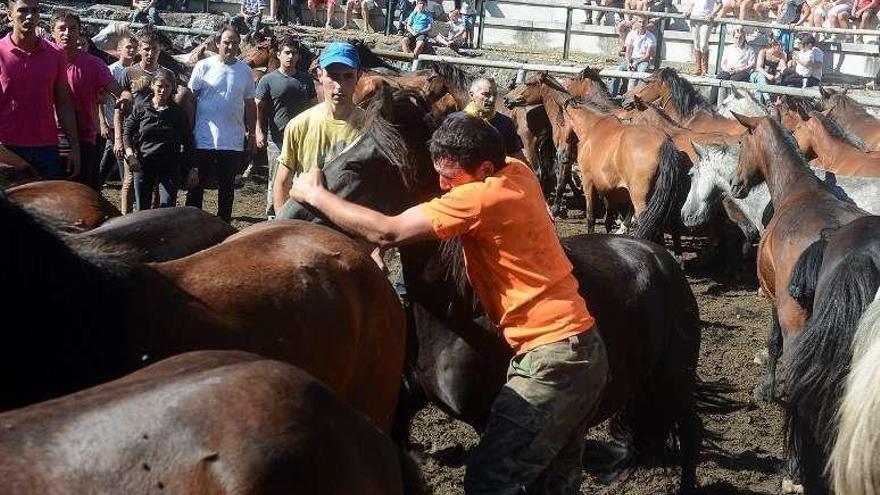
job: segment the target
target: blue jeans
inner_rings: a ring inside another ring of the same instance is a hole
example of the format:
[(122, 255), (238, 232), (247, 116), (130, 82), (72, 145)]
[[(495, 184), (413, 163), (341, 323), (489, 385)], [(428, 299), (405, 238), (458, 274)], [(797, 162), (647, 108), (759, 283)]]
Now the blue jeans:
[(67, 175), (61, 166), (59, 152), (57, 146), (28, 147), (23, 146), (3, 145), (8, 149), (30, 164), (41, 178), (50, 180), (55, 179), (65, 179)]
[(159, 208), (176, 207), (177, 188), (179, 173), (178, 161), (171, 157), (158, 159), (144, 159), (141, 163), (142, 171), (134, 173), (134, 185), (136, 202), (135, 211), (151, 209), (153, 191), (158, 183), (159, 189)]
[[(615, 78), (611, 80), (610, 91), (611, 96), (617, 96), (626, 90), (626, 84), (623, 78)], [(635, 72), (649, 72), (650, 66), (650, 60), (643, 60), (635, 63)], [(626, 62), (625, 62), (617, 66), (617, 70), (624, 71), (630, 70)]]
[(131, 22), (157, 25), (164, 25), (164, 23), (159, 16), (157, 7), (151, 7), (145, 12), (139, 9), (135, 9), (132, 13), (130, 20)]
[(231, 18), (230, 23), (235, 29), (238, 34), (247, 34), (248, 32), (255, 33), (261, 28), (261, 16), (259, 15), (252, 17), (249, 24), (247, 22), (245, 16), (239, 13)]
[[(767, 79), (765, 75), (756, 70), (750, 75), (749, 82), (757, 84), (762, 84), (766, 85), (771, 84)], [(761, 92), (756, 90), (753, 94), (757, 101), (765, 105), (769, 104), (770, 97), (767, 93)]]

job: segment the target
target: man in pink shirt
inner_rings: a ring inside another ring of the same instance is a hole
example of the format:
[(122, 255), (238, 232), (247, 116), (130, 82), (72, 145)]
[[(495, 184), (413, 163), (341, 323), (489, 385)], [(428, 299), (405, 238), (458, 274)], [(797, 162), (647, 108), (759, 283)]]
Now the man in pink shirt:
[[(99, 189), (98, 172), (98, 156), (96, 146), (98, 132), (97, 109), (102, 99), (102, 91), (106, 91), (122, 100), (123, 90), (112, 76), (107, 65), (100, 59), (80, 49), (80, 34), (81, 22), (78, 16), (69, 10), (59, 9), (54, 12), (50, 21), (52, 36), (56, 44), (65, 51), (67, 57), (66, 78), (70, 88), (73, 105), (76, 115), (76, 123), (81, 159), (81, 172), (74, 180)], [(129, 100), (131, 95), (126, 95), (125, 100)], [(73, 140), (68, 135), (69, 142)]]
[(13, 28), (12, 32), (0, 40), (0, 144), (24, 159), (44, 178), (61, 178), (65, 176), (59, 162), (56, 118), (67, 135), (72, 136), (74, 141), (68, 163), (71, 173), (79, 173), (80, 163), (80, 153), (74, 111), (65, 77), (66, 61), (64, 52), (37, 36), (36, 31), (39, 21), (39, 0), (7, 0), (8, 15)]

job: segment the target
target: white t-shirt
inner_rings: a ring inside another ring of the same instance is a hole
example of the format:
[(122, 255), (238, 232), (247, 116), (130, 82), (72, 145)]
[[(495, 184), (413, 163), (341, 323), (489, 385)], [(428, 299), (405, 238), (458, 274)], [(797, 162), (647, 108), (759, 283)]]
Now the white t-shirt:
[(718, 0), (693, 0), (690, 15), (698, 17), (707, 17), (712, 11), (717, 3)]
[(756, 59), (756, 55), (754, 50), (750, 45), (746, 44), (741, 48), (735, 44), (731, 44), (726, 47), (723, 54), (721, 66), (722, 70), (727, 71), (747, 65), (755, 63)]
[(633, 61), (639, 61), (645, 59), (651, 47), (656, 46), (656, 39), (652, 32), (646, 30), (644, 34), (638, 34), (636, 30), (631, 30), (627, 35), (625, 42), (625, 46), (629, 47), (632, 46), (632, 57)]
[(807, 52), (800, 53), (794, 57), (797, 62), (795, 65), (795, 72), (802, 77), (813, 77), (821, 81), (823, 74), (823, 67), (821, 66), (817, 69), (812, 69), (800, 63), (802, 57), (810, 62), (824, 63), (824, 54), (819, 48), (814, 46)]
[[(105, 120), (111, 132), (113, 131), (115, 107), (116, 103), (115, 99), (111, 96), (105, 95), (104, 108), (103, 108)], [(121, 61), (116, 61), (108, 67), (115, 81), (121, 85), (123, 77), (126, 67), (122, 65)]]
[(198, 62), (193, 70), (188, 87), (196, 94), (197, 103), (194, 130), (195, 149), (243, 151), (246, 132), (244, 118), (245, 100), (254, 98), (255, 90), (251, 70), (245, 63), (238, 59), (232, 64), (223, 64), (218, 55)]

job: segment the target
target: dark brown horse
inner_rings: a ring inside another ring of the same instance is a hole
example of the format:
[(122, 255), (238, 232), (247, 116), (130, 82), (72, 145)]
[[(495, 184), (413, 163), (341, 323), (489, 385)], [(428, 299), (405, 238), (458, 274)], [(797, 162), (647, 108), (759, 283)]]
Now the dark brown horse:
[(63, 240), (17, 205), (0, 195), (0, 220), (5, 234), (0, 238), (0, 282), (5, 319), (24, 323), (21, 331), (10, 331), (0, 359), (0, 409), (21, 406), (67, 393), (123, 375), (151, 362), (190, 350), (213, 349), (246, 350), (295, 364), (324, 382), (345, 401), (368, 416), (383, 430), (389, 429), (396, 401), (404, 351), (404, 317), (397, 297), (369, 255), (347, 237), (326, 228), (300, 222), (278, 221), (251, 227), (210, 248), (176, 261), (142, 265), (76, 236)]
[(33, 182), (10, 188), (5, 191), (7, 199), (53, 220), (56, 226), (72, 232), (92, 229), (102, 224), (109, 219), (121, 215), (118, 209), (106, 200), (100, 193), (85, 185), (76, 182), (59, 180)]
[(708, 103), (694, 87), (674, 69), (666, 67), (659, 70), (646, 79), (642, 85), (632, 91), (632, 96), (638, 96), (643, 102), (654, 102), (681, 125), (699, 132), (719, 132), (736, 136), (740, 135), (746, 130), (735, 120), (726, 118), (717, 113), (712, 105)]
[(865, 216), (839, 228), (823, 232), (823, 238), (809, 247), (798, 260), (793, 278), (799, 282), (789, 292), (812, 307), (812, 314), (799, 339), (799, 351), (792, 357), (790, 379), (790, 399), (787, 409), (788, 446), (800, 469), (801, 479), (807, 494), (832, 494), (825, 472), (837, 435), (838, 413), (853, 355), (853, 342), (860, 318), (874, 299), (880, 287), (880, 216)]
[(63, 493), (184, 493), (194, 495), (260, 495), (296, 493), (398, 495), (405, 493), (400, 453), (388, 437), (319, 381), (294, 366), (238, 351), (192, 352), (170, 358), (117, 380), (71, 395), (0, 415), (4, 430), (0, 438), (0, 470), (5, 494)]
[(130, 259), (142, 262), (161, 262), (181, 258), (216, 245), (237, 232), (235, 228), (216, 216), (199, 209), (191, 207), (176, 207), (145, 210), (110, 219), (94, 229), (86, 231), (79, 235), (108, 245), (112, 249), (115, 245), (126, 251)]
[(845, 90), (837, 91), (820, 87), (821, 101), (821, 106), (824, 113), (836, 121), (843, 127), (859, 137), (867, 146), (869, 150), (880, 151), (880, 121), (866, 111), (864, 107), (848, 96)]
[(880, 177), (880, 151), (870, 151), (868, 145), (855, 135), (838, 124), (835, 120), (815, 111), (809, 114), (807, 119), (795, 128), (794, 135), (800, 150), (809, 160), (815, 158), (814, 166), (845, 176)]
[[(591, 312), (596, 315), (608, 351), (612, 377), (592, 425), (612, 417), (613, 433), (624, 445), (624, 456), (615, 467), (621, 469), (652, 457), (674, 436), (680, 440), (681, 488), (684, 493), (694, 490), (696, 462), (701, 442), (700, 420), (695, 411), (695, 371), (700, 341), (698, 307), (687, 282), (673, 258), (654, 242), (616, 236), (579, 236), (562, 241)], [(432, 401), (450, 414), (482, 429), (492, 402), (502, 386), (511, 351), (471, 297), (454, 243), (442, 249), (435, 243), (424, 243), (400, 248), (410, 321), (406, 370), (406, 390), (397, 424), (399, 438), (406, 438), (403, 429), (425, 398)], [(393, 121), (370, 127), (364, 138), (323, 168), (328, 188), (343, 197), (393, 215), (440, 192), (426, 144), (431, 133), (427, 102), (411, 92), (398, 91), (389, 102), (394, 110), (381, 113)], [(310, 208), (290, 200), (282, 214), (326, 223)]]
[(748, 129), (740, 141), (741, 148), (736, 171), (731, 186), (734, 197), (744, 198), (752, 187), (763, 181), (767, 183), (775, 214), (762, 235), (757, 254), (757, 275), (762, 292), (772, 300), (773, 308), (768, 343), (770, 357), (764, 381), (755, 391), (757, 398), (772, 400), (775, 392), (775, 374), (777, 362), (784, 349), (789, 350), (791, 338), (799, 335), (809, 314), (808, 308), (791, 296), (788, 290), (795, 264), (802, 252), (819, 237), (824, 229), (838, 227), (867, 214), (856, 206), (840, 200), (809, 170), (792, 137), (773, 118), (753, 118), (734, 114), (740, 123)]
[(39, 176), (29, 163), (16, 154), (6, 148), (0, 143), (0, 189), (3, 189), (38, 180)]

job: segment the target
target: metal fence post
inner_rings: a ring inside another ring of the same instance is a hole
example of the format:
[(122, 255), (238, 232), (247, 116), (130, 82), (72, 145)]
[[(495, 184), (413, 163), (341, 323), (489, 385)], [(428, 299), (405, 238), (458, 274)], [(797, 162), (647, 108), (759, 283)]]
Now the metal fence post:
[(410, 71), (413, 72), (417, 71), (419, 66), (420, 61), (418, 57), (415, 57), (410, 64)]
[(715, 60), (715, 76), (721, 71), (721, 63), (725, 46), (725, 41), (727, 28), (727, 24), (725, 23), (720, 25), (718, 41), (717, 50)]
[(479, 19), (479, 26), (478, 30), (476, 43), (476, 47), (481, 49), (483, 44), (483, 39), (485, 20), (485, 4), (487, 0), (480, 0)]
[(388, 5), (386, 10), (385, 25), (385, 34), (386, 36), (390, 35), (393, 26), (393, 22), (394, 14), (400, 0), (388, 0)]
[[(652, 65), (655, 70), (659, 68), (662, 60), (662, 54), (664, 43), (664, 37), (665, 27), (668, 21), (667, 19), (659, 18), (657, 24), (656, 47), (653, 58)], [(664, 12), (669, 12), (669, 6), (668, 2), (664, 2)]]
[(518, 69), (515, 81), (517, 85), (522, 84), (525, 82), (526, 78), (526, 71), (523, 69)]
[(209, 13), (209, 6), (210, 0), (203, 0), (203, 12), (205, 13)]
[(566, 7), (566, 18), (564, 39), (563, 54), (563, 59), (568, 59), (570, 53), (571, 31), (572, 24), (573, 10), (571, 7)]

